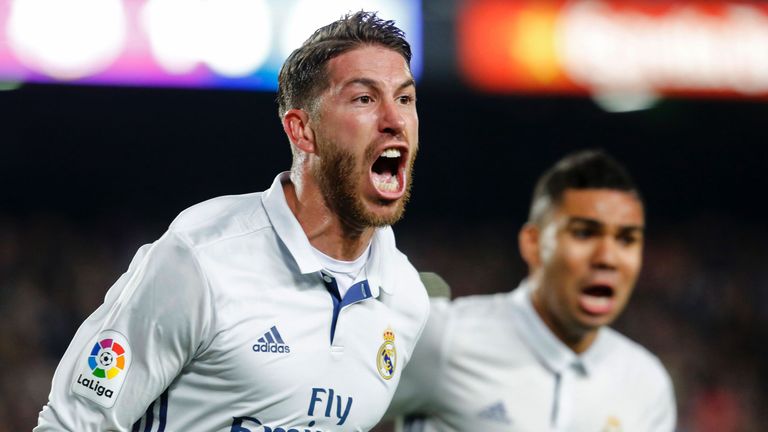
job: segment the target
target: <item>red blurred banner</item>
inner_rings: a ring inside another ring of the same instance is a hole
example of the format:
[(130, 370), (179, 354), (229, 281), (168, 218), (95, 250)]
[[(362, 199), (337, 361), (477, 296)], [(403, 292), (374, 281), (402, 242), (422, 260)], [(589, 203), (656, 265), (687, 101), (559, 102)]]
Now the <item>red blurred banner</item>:
[(478, 0), (466, 2), (460, 11), (458, 21), (458, 47), (460, 67), (465, 78), (476, 88), (491, 92), (554, 93), (576, 94), (593, 93), (656, 93), (698, 96), (741, 97), (768, 97), (768, 4), (752, 2), (620, 1), (524, 1)]

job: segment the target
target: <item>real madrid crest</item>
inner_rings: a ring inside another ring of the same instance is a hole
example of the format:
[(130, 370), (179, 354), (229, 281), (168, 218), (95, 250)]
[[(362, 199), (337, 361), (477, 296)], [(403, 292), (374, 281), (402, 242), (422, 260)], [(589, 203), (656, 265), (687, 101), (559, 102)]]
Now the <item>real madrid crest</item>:
[(397, 355), (395, 345), (394, 346), (395, 336), (394, 332), (389, 326), (383, 333), (384, 341), (378, 350), (377, 359), (377, 368), (379, 373), (383, 379), (388, 380), (394, 376), (397, 362)]
[(622, 430), (621, 423), (616, 417), (610, 416), (607, 420), (606, 424), (603, 430), (603, 432), (621, 432)]

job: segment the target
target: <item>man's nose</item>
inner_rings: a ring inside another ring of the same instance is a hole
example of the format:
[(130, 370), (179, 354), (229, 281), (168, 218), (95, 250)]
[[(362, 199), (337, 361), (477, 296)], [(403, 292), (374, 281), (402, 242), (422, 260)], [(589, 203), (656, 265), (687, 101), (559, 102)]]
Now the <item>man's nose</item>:
[(396, 101), (387, 100), (381, 104), (380, 123), (379, 128), (380, 132), (394, 135), (398, 135), (402, 134), (405, 128), (405, 120), (400, 108), (401, 108)]
[(598, 240), (592, 258), (592, 266), (596, 268), (607, 269), (615, 269), (617, 264), (618, 254), (618, 245), (616, 240), (613, 236), (605, 235)]

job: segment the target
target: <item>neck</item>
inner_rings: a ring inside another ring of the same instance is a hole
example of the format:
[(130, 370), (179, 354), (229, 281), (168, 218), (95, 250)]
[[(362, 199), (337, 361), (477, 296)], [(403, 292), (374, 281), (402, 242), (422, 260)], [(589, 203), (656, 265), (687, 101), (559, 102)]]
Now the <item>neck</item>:
[(556, 337), (576, 354), (580, 354), (586, 351), (594, 342), (597, 336), (598, 329), (595, 328), (585, 329), (575, 326), (569, 326), (559, 321), (556, 316), (552, 311), (552, 305), (548, 305), (542, 296), (540, 289), (536, 286), (533, 291), (532, 298), (533, 307), (535, 311), (555, 337)]
[(558, 333), (553, 330), (558, 338), (576, 354), (580, 354), (586, 351), (593, 343), (596, 338), (597, 334), (596, 330), (578, 334)]
[(283, 182), (283, 190), (289, 207), (301, 226), (311, 245), (325, 254), (336, 259), (346, 261), (352, 261), (360, 256), (369, 244), (374, 233), (374, 227), (353, 228), (349, 226), (333, 211), (329, 208), (319, 189), (315, 183), (306, 181), (291, 174), (291, 181)]

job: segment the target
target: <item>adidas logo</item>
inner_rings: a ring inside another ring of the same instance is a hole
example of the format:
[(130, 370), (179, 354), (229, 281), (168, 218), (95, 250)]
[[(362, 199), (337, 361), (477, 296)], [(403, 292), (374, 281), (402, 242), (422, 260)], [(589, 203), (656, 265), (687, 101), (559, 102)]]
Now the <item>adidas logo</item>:
[(284, 353), (290, 353), (290, 347), (285, 343), (277, 329), (276, 326), (272, 326), (270, 331), (266, 332), (262, 337), (258, 339), (256, 344), (254, 344), (252, 348), (254, 352)]
[(478, 413), (478, 417), (483, 419), (492, 421), (508, 425), (513, 423), (511, 419), (508, 417), (504, 403), (500, 401), (483, 410)]

